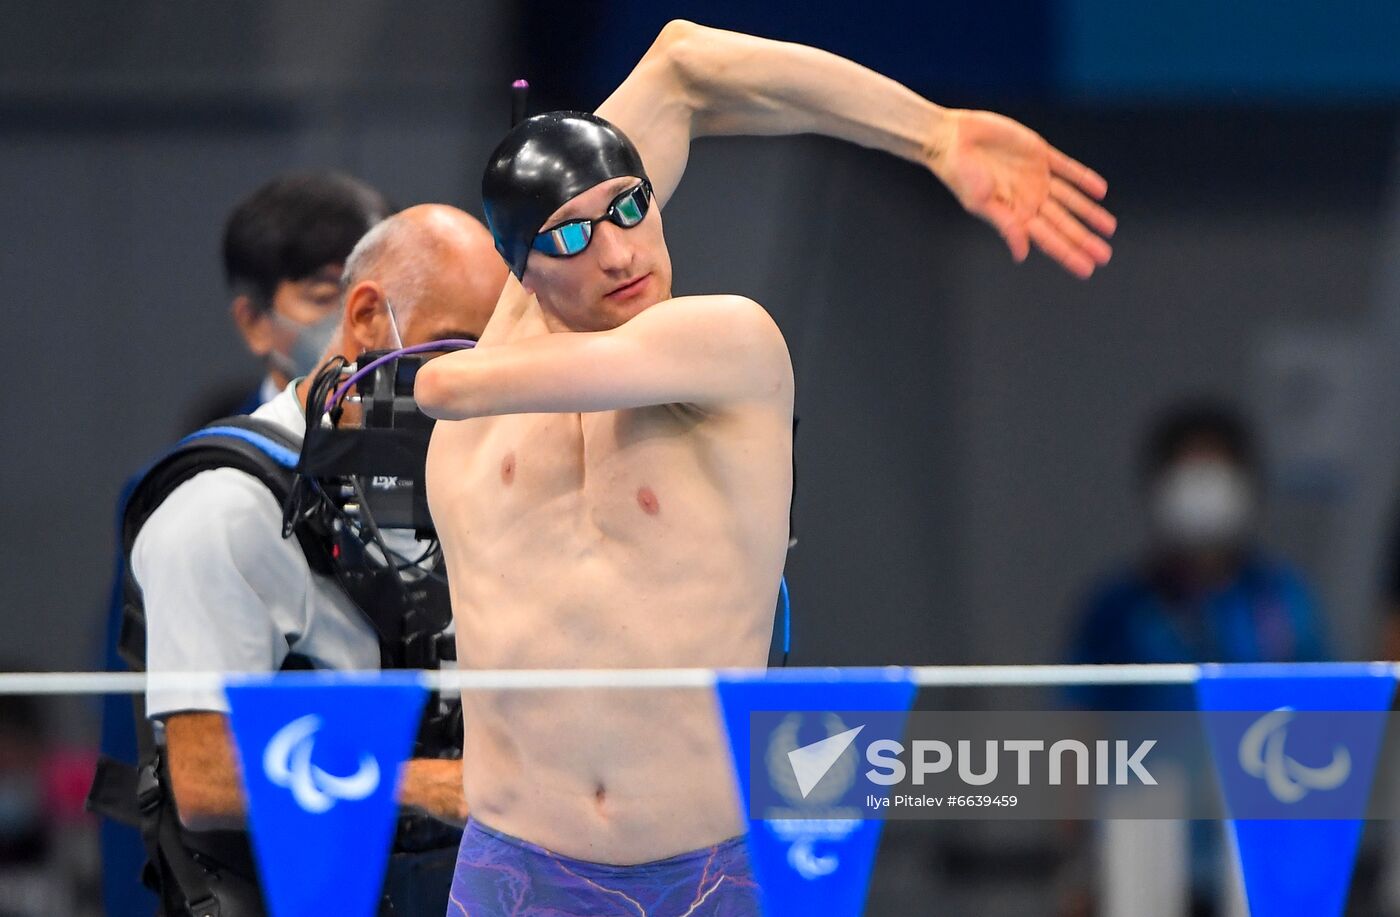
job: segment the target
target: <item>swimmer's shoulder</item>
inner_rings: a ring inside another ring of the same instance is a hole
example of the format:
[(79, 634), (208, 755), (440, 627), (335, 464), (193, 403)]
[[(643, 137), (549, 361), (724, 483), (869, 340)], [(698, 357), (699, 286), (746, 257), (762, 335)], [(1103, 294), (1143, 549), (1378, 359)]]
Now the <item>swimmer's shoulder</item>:
[(654, 319), (672, 322), (678, 330), (689, 337), (717, 342), (736, 355), (752, 356), (763, 362), (776, 361), (790, 367), (790, 358), (782, 331), (769, 312), (757, 301), (739, 294), (701, 294), (678, 297), (659, 303), (639, 316), (655, 313)]
[(790, 413), (793, 398), (794, 380), (790, 354), (779, 326), (763, 306), (751, 298), (734, 294), (705, 294), (666, 299), (636, 316), (624, 326), (638, 324), (643, 343), (704, 377), (715, 381), (716, 404), (743, 410), (756, 405), (779, 407)]
[(731, 327), (739, 334), (757, 334), (782, 340), (781, 330), (767, 310), (757, 301), (739, 294), (694, 294), (664, 300), (640, 315), (662, 310), (659, 314), (680, 321), (694, 322), (708, 328)]

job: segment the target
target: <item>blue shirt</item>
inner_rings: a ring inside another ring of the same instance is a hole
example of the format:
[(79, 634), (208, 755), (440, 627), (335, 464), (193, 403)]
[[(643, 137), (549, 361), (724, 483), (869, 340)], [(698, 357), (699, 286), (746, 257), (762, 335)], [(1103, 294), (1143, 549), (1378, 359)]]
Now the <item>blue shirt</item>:
[[(1287, 662), (1320, 661), (1327, 656), (1316, 603), (1301, 575), (1288, 563), (1256, 553), (1248, 555), (1232, 580), (1206, 593), (1189, 597), (1173, 597), (1141, 566), (1105, 578), (1085, 602), (1069, 657), (1075, 663), (1126, 663)], [(1075, 705), (1094, 709), (1143, 710), (1195, 710), (1194, 690), (1190, 685), (1090, 686), (1073, 691)]]
[[(1284, 561), (1253, 553), (1247, 555), (1234, 577), (1211, 591), (1187, 597), (1171, 595), (1164, 582), (1141, 564), (1103, 578), (1085, 602), (1069, 653), (1072, 662), (1098, 664), (1321, 661), (1327, 656), (1315, 600), (1300, 573)], [(1076, 686), (1067, 693), (1073, 706), (1094, 710), (1195, 710), (1197, 706), (1193, 685)], [(1197, 821), (1190, 824), (1191, 850), (1189, 872), (1192, 895), (1203, 900), (1215, 900), (1222, 871), (1218, 823)], [(1193, 762), (1197, 766), (1210, 768), (1209, 762)]]

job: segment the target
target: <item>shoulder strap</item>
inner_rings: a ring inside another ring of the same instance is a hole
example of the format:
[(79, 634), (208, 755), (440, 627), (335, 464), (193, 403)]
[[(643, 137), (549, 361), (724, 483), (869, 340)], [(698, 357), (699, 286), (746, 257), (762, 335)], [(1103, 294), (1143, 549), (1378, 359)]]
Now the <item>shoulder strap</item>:
[[(122, 548), (125, 558), (125, 600), (119, 648), (123, 659), (136, 670), (145, 670), (145, 620), (130, 563), (132, 547), (143, 525), (175, 489), (202, 471), (228, 467), (251, 475), (266, 486), (280, 506), (285, 504), (293, 486), (301, 440), (275, 424), (259, 418), (240, 416), (221, 419), (183, 438), (145, 470), (129, 496), (121, 513)], [(326, 542), (304, 526), (292, 529), (313, 571), (329, 573), (333, 568)]]
[[(249, 473), (266, 485), (280, 504), (285, 502), (293, 487), (301, 440), (277, 425), (258, 417), (236, 416), (217, 421), (183, 438), (145, 472), (129, 498), (123, 512), (123, 546), (129, 551), (142, 525), (167, 497), (181, 484), (202, 471), (226, 467)], [(309, 533), (297, 532), (304, 549), (308, 547)], [(312, 554), (325, 552), (317, 543), (315, 551), (308, 551), (308, 559), (314, 561)]]
[[(143, 697), (133, 698), (139, 764), (134, 768), (119, 761), (102, 761), (89, 804), (97, 811), (140, 828), (148, 852), (147, 881), (161, 895), (164, 913), (205, 917), (262, 914), (245, 835), (235, 832), (226, 840), (209, 835), (198, 839), (182, 830), (167, 788), (169, 779), (144, 710)], [(136, 670), (145, 669), (145, 620), (143, 604), (130, 564), (131, 550), (142, 526), (175, 489), (202, 471), (228, 467), (250, 474), (267, 487), (279, 504), (284, 504), (291, 490), (301, 441), (277, 425), (258, 418), (239, 416), (220, 420), (183, 438), (144, 471), (120, 510), (125, 589), (119, 649), (125, 661)], [(297, 532), (301, 547), (311, 562), (327, 551), (310, 533)]]

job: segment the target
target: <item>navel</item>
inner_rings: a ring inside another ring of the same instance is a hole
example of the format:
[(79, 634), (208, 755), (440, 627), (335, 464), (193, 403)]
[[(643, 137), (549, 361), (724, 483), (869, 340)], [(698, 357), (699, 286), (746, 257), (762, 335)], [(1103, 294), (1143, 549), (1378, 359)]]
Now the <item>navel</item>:
[(657, 515), (660, 510), (659, 500), (649, 486), (643, 486), (638, 490), (636, 499), (643, 511), (649, 515)]
[(513, 451), (507, 453), (502, 460), (500, 468), (501, 481), (507, 486), (512, 484), (515, 476), (515, 456)]

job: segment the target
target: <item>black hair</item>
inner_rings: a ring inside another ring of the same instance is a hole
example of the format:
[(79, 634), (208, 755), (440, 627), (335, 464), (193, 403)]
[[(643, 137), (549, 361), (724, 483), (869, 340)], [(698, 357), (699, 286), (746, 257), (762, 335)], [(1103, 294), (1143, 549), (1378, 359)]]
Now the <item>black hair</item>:
[(1153, 422), (1145, 440), (1140, 460), (1140, 478), (1146, 484), (1180, 456), (1187, 446), (1206, 439), (1217, 447), (1247, 474), (1257, 478), (1260, 471), (1259, 455), (1253, 432), (1248, 422), (1237, 408), (1221, 399), (1200, 398), (1174, 404), (1162, 411)]
[(236, 207), (226, 223), (222, 245), (225, 276), (232, 291), (249, 295), (257, 309), (271, 309), (272, 298), (280, 282), (305, 279), (328, 265), (343, 263), (364, 232), (396, 210), (380, 192), (356, 179), (335, 171), (284, 175), (260, 187)]

